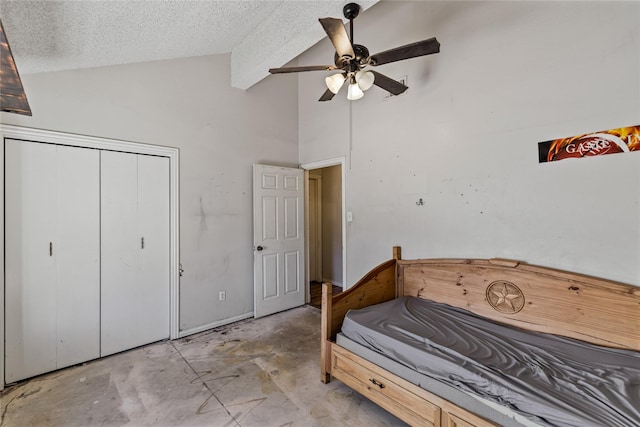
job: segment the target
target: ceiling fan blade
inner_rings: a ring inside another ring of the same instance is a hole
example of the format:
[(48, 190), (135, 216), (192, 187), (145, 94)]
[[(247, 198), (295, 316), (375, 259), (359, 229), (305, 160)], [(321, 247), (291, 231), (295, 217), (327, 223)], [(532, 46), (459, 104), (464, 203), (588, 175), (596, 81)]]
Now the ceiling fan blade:
[(435, 37), (429, 39), (409, 44), (385, 51), (372, 55), (369, 59), (369, 64), (375, 66), (416, 57), (437, 53), (440, 51), (440, 44)]
[(327, 89), (319, 99), (319, 101), (330, 101), (335, 95), (331, 90)]
[(336, 50), (339, 57), (347, 57), (354, 58), (355, 56), (354, 50), (342, 20), (335, 18), (321, 18), (319, 20), (324, 29)]
[(331, 71), (337, 68), (334, 66), (298, 66), (294, 67), (273, 68), (269, 69), (270, 74), (289, 73), (301, 72), (312, 71)]
[(389, 92), (394, 95), (399, 95), (408, 89), (408, 87), (401, 83), (373, 70), (369, 70), (375, 75), (374, 85), (375, 85)]

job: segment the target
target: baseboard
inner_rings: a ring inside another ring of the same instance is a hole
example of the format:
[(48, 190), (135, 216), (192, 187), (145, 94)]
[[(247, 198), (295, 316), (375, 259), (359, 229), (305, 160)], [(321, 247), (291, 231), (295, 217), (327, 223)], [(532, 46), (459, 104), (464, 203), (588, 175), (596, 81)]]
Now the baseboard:
[(233, 323), (250, 318), (254, 317), (254, 312), (252, 311), (240, 315), (218, 321), (193, 328), (179, 331), (178, 338), (182, 338), (191, 335), (209, 330), (218, 327)]

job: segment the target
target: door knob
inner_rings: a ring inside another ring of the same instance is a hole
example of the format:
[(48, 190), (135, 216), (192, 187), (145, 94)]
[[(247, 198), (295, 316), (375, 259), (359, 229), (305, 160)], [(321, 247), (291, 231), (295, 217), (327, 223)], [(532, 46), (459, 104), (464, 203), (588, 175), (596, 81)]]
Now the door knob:
[(261, 246), (257, 246), (256, 249), (257, 251), (261, 251), (265, 248)]

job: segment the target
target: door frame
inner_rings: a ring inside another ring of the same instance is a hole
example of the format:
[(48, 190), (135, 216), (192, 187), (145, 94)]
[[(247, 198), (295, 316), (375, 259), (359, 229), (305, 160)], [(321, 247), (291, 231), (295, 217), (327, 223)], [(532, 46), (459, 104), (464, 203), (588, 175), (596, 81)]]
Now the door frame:
[[(307, 239), (309, 242), (309, 246), (307, 249), (309, 253), (309, 281), (314, 281), (319, 276), (322, 282), (322, 208), (322, 176), (311, 173), (309, 173), (307, 180), (309, 191), (307, 215), (307, 219), (306, 220), (308, 225), (307, 232)], [(312, 252), (310, 247), (311, 229), (314, 224), (316, 229), (315, 233), (317, 242), (320, 249), (315, 251), (315, 260), (311, 259)], [(315, 200), (312, 200), (311, 193), (311, 181), (315, 181), (316, 185), (316, 189)], [(315, 278), (311, 277), (311, 265), (315, 264), (316, 268), (320, 272), (315, 277)], [(311, 216), (311, 209), (312, 201), (314, 202), (315, 212), (315, 224), (310, 220)]]
[[(308, 205), (309, 195), (308, 186), (309, 174), (315, 169), (320, 169), (333, 166), (340, 166), (341, 170), (341, 184), (342, 190), (341, 199), (342, 210), (341, 208), (342, 230), (342, 263), (343, 291), (349, 288), (347, 281), (347, 253), (346, 212), (346, 167), (345, 169), (346, 158), (343, 156), (334, 158), (302, 164), (300, 168), (305, 170), (305, 227), (308, 227)], [(305, 273), (305, 280), (309, 284), (309, 252), (307, 249), (307, 255)], [(308, 228), (305, 231), (305, 245), (308, 249)]]
[(0, 128), (0, 140), (3, 144), (0, 148), (0, 185), (2, 193), (0, 204), (0, 239), (3, 243), (0, 247), (0, 278), (1, 289), (0, 300), (0, 390), (4, 389), (4, 366), (5, 340), (4, 331), (5, 311), (4, 290), (5, 286), (4, 257), (4, 207), (5, 202), (4, 185), (4, 139), (13, 139), (72, 146), (77, 147), (99, 149), (168, 157), (170, 162), (170, 249), (169, 271), (170, 293), (170, 339), (179, 338), (179, 195), (179, 148), (169, 147), (75, 134), (2, 124)]

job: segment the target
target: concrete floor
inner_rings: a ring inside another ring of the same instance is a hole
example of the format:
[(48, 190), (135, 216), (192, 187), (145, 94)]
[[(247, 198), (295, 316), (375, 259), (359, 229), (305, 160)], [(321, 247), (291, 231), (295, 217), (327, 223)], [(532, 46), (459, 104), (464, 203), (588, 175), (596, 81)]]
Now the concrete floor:
[(145, 426), (392, 426), (405, 424), (336, 380), (327, 385), (319, 381), (320, 311), (312, 306), (305, 306), (263, 318), (247, 320), (174, 341), (165, 341), (38, 377), (5, 389), (0, 396), (0, 426)]

